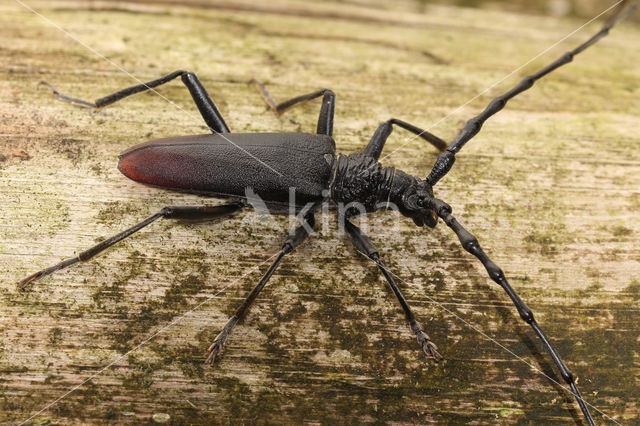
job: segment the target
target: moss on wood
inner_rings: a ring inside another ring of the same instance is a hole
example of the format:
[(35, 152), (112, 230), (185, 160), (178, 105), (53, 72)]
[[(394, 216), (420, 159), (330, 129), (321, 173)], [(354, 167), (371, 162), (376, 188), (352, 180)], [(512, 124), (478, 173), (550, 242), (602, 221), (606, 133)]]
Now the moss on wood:
[[(272, 224), (241, 216), (210, 224), (157, 223), (92, 261), (54, 275), (20, 293), (14, 283), (39, 268), (46, 267), (134, 223), (163, 206), (218, 202), (200, 197), (160, 191), (134, 184), (114, 169), (118, 152), (150, 137), (206, 132), (186, 90), (177, 82), (160, 89), (177, 107), (152, 94), (141, 94), (96, 113), (55, 101), (35, 84), (44, 79), (75, 96), (94, 99), (135, 81), (13, 1), (0, 4), (0, 318), (0, 421), (44, 423), (162, 422), (185, 423), (312, 423), (537, 423), (581, 421), (572, 397), (537, 371), (560, 381), (540, 345), (501, 292), (444, 227), (426, 231), (389, 215), (374, 215), (369, 226), (389, 268), (405, 280), (400, 285), (432, 339), (439, 345), (446, 360), (434, 366), (420, 351), (396, 303), (375, 269), (339, 238), (332, 218), (326, 233), (306, 243), (286, 260), (245, 320), (232, 335), (224, 356), (214, 368), (203, 367), (204, 350), (267, 266), (263, 263), (280, 247), (285, 219)], [(624, 23), (599, 44), (509, 104), (460, 155), (454, 170), (437, 188), (437, 195), (452, 204), (455, 214), (477, 235), (534, 311), (577, 377), (585, 400), (623, 424), (638, 418), (638, 337), (640, 286), (640, 158), (638, 124), (640, 113), (640, 29)], [(383, 10), (358, 4), (294, 2), (169, 2), (147, 0), (110, 2), (28, 1), (39, 12), (143, 81), (177, 69), (190, 69), (199, 75), (234, 131), (312, 131), (319, 106), (311, 103), (276, 119), (245, 81), (258, 76), (280, 100), (321, 87), (331, 87), (338, 95), (335, 136), (341, 152), (361, 150), (379, 122), (394, 116), (427, 128), (447, 139), (496, 94), (597, 30), (595, 23), (462, 109), (457, 108), (584, 22), (578, 19), (555, 19), (493, 11), (433, 7), (424, 12)], [(424, 177), (438, 155), (430, 147), (398, 130), (390, 137), (384, 162)], [(39, 414), (41, 409), (90, 376), (89, 382)], [(498, 340), (508, 351), (483, 337), (477, 329)]]

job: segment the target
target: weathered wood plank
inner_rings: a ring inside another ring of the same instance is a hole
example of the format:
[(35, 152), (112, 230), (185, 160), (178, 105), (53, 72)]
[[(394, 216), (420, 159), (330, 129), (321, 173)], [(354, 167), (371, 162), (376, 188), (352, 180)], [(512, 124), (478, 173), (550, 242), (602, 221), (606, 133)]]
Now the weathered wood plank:
[[(572, 397), (512, 354), (559, 380), (546, 355), (506, 299), (445, 227), (424, 231), (391, 215), (376, 215), (369, 227), (391, 270), (407, 281), (401, 287), (430, 335), (447, 359), (435, 366), (420, 353), (393, 298), (374, 268), (339, 238), (332, 218), (327, 230), (292, 254), (231, 338), (229, 348), (214, 369), (203, 367), (203, 352), (280, 246), (283, 232), (249, 214), (225, 222), (201, 225), (158, 223), (91, 262), (55, 275), (20, 293), (16, 281), (126, 227), (167, 204), (188, 205), (210, 200), (149, 189), (127, 180), (114, 168), (117, 153), (142, 139), (206, 131), (186, 91), (178, 82), (159, 90), (179, 107), (146, 93), (94, 114), (53, 100), (35, 84), (43, 78), (76, 96), (92, 99), (134, 83), (131, 78), (11, 0), (0, 4), (0, 319), (0, 422), (22, 422), (95, 373), (100, 373), (29, 422), (86, 423), (151, 421), (154, 414), (167, 413), (175, 423), (226, 422), (475, 422), (480, 424), (581, 421)], [(632, 423), (639, 419), (640, 221), (640, 29), (624, 23), (599, 44), (508, 105), (459, 156), (454, 171), (437, 186), (437, 194), (477, 236), (534, 311), (578, 378), (585, 399), (619, 422)], [(335, 137), (342, 152), (361, 150), (379, 122), (393, 116), (426, 127), (447, 139), (493, 96), (598, 30), (595, 23), (459, 111), (459, 107), (585, 21), (432, 6), (423, 14), (336, 3), (316, 4), (300, 1), (183, 3), (145, 0), (116, 2), (28, 1), (39, 12), (143, 81), (180, 68), (197, 71), (234, 131), (306, 131), (314, 128), (318, 105), (308, 105), (276, 120), (246, 83), (252, 76), (265, 80), (278, 100), (328, 86), (338, 94)], [(386, 163), (424, 177), (437, 156), (433, 149), (397, 130), (388, 143)], [(12, 155), (23, 150), (30, 159)], [(499, 341), (503, 349), (480, 333)]]

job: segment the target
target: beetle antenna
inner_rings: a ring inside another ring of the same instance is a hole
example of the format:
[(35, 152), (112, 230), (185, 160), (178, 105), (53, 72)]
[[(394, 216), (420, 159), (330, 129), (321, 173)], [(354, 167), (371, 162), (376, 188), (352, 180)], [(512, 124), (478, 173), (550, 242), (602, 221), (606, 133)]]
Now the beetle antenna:
[(532, 87), (535, 82), (558, 68), (572, 61), (574, 57), (607, 35), (612, 27), (631, 13), (636, 7), (639, 2), (635, 2), (626, 8), (623, 0), (618, 7), (617, 11), (597, 33), (573, 50), (567, 52), (550, 64), (535, 73), (525, 77), (513, 88), (492, 100), (480, 114), (468, 120), (462, 129), (448, 146), (445, 151), (441, 153), (427, 178), (428, 182), (433, 186), (450, 171), (455, 161), (455, 156), (469, 140), (479, 133), (484, 123), (492, 116), (504, 108), (509, 100)]
[(508, 282), (503, 272), (487, 255), (481, 247), (476, 237), (468, 231), (451, 215), (452, 209), (448, 204), (441, 200), (435, 198), (430, 200), (430, 206), (445, 223), (450, 228), (455, 232), (463, 248), (481, 261), (491, 279), (499, 285), (508, 295), (524, 321), (529, 324), (547, 349), (560, 372), (563, 379), (570, 387), (589, 425), (595, 425), (585, 402), (578, 389), (573, 375), (538, 324), (533, 313)]

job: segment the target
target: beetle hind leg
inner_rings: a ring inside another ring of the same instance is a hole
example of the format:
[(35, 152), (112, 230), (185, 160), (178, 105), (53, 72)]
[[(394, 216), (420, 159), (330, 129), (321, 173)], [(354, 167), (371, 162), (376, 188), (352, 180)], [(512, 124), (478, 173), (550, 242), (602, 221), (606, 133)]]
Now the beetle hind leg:
[(335, 94), (331, 89), (325, 88), (306, 94), (298, 96), (282, 102), (276, 103), (262, 82), (254, 78), (247, 83), (254, 85), (269, 108), (273, 111), (277, 117), (293, 107), (322, 96), (322, 105), (317, 126), (317, 134), (323, 134), (332, 136), (333, 128), (333, 122), (335, 107)]
[(229, 133), (230, 131), (215, 104), (211, 99), (206, 90), (196, 75), (192, 72), (182, 70), (178, 70), (157, 79), (131, 86), (98, 99), (92, 102), (62, 94), (52, 85), (45, 81), (38, 82), (38, 87), (43, 86), (49, 87), (53, 92), (53, 96), (58, 99), (77, 105), (88, 108), (98, 109), (112, 104), (124, 98), (144, 91), (151, 90), (172, 80), (179, 77), (188, 89), (202, 117), (213, 133)]
[(18, 286), (22, 291), (30, 283), (74, 264), (87, 261), (103, 251), (136, 232), (161, 218), (169, 219), (188, 220), (210, 220), (231, 215), (245, 206), (238, 202), (214, 206), (195, 206), (165, 207), (158, 212), (124, 231), (113, 236), (78, 254), (78, 256), (64, 260), (53, 266), (44, 269), (30, 275), (19, 282)]

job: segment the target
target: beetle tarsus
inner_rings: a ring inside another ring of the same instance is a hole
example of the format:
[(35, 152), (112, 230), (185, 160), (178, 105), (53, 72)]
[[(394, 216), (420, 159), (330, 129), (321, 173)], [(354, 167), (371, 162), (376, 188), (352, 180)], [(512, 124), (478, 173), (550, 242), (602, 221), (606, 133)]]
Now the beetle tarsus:
[(19, 282), (18, 285), (19, 289), (23, 290), (26, 286), (28, 284), (34, 281), (36, 281), (40, 279), (43, 275), (43, 271), (39, 271), (37, 272), (32, 274)]
[(335, 93), (330, 89), (324, 88), (277, 103), (273, 98), (262, 82), (257, 79), (253, 78), (247, 82), (250, 85), (254, 85), (263, 99), (268, 109), (272, 110), (277, 117), (281, 116), (285, 112), (291, 108), (322, 96), (322, 105), (316, 131), (317, 134), (332, 135), (333, 127), (333, 121), (335, 106)]
[(422, 345), (423, 350), (428, 357), (433, 358), (436, 363), (440, 361), (444, 358), (438, 351), (437, 347), (429, 338), (427, 334), (422, 331), (416, 334), (418, 342)]
[(224, 347), (227, 339), (234, 326), (236, 325), (239, 319), (234, 315), (227, 323), (223, 329), (214, 340), (210, 347), (208, 349), (209, 355), (205, 361), (208, 365), (213, 365), (217, 356), (221, 354)]
[(43, 81), (39, 81), (36, 87), (38, 89), (40, 89), (41, 86), (46, 86), (50, 89), (52, 90), (52, 94), (55, 98), (55, 96), (60, 94), (60, 92), (52, 85), (46, 81), (42, 80)]
[(278, 117), (283, 113), (278, 108), (278, 106), (262, 82), (255, 78), (253, 78), (247, 82), (248, 85), (254, 85), (263, 99), (266, 105), (267, 109), (272, 111)]
[(38, 90), (43, 85), (47, 87), (52, 90), (53, 97), (73, 104), (87, 108), (97, 109), (99, 107), (94, 103), (89, 102), (82, 99), (76, 98), (62, 94), (51, 84), (43, 80), (38, 83), (37, 86)]
[(25, 278), (18, 283), (18, 288), (23, 291), (29, 283), (39, 280), (44, 277), (49, 275), (59, 270), (67, 267), (78, 262), (80, 258), (75, 257), (73, 258), (67, 259), (53, 266), (44, 269), (34, 273)]
[(423, 331), (421, 325), (416, 321), (412, 321), (410, 324), (412, 330), (415, 334), (417, 338), (418, 343), (422, 346), (423, 350), (427, 356), (434, 359), (437, 363), (443, 359), (442, 355), (438, 351), (438, 347), (432, 342), (427, 334)]
[(220, 337), (219, 339), (220, 335), (214, 342), (210, 347), (208, 350), (209, 354), (205, 362), (206, 363), (210, 365), (213, 365), (217, 356), (222, 352), (224, 346), (224, 342)]

